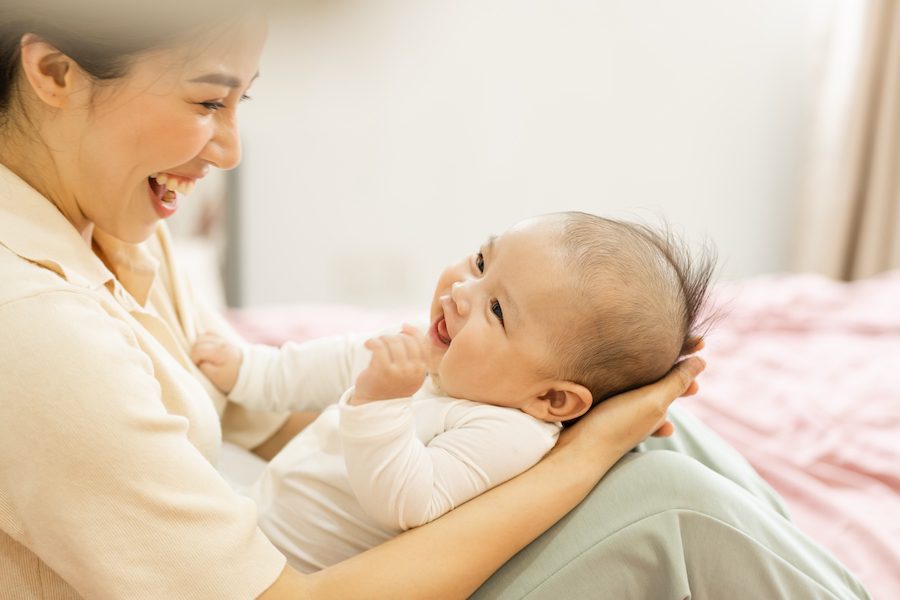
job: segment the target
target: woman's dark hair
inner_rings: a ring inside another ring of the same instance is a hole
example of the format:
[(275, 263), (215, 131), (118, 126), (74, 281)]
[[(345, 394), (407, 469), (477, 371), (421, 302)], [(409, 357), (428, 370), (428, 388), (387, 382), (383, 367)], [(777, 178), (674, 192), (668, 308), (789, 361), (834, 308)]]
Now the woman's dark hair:
[(214, 3), (200, 0), (147, 0), (140, 2), (129, 0), (0, 0), (0, 123), (9, 114), (21, 63), (20, 43), (26, 33), (35, 34), (73, 59), (84, 71), (97, 80), (112, 80), (126, 75), (135, 55), (186, 38), (200, 26), (213, 24), (242, 4), (235, 1), (220, 0)]

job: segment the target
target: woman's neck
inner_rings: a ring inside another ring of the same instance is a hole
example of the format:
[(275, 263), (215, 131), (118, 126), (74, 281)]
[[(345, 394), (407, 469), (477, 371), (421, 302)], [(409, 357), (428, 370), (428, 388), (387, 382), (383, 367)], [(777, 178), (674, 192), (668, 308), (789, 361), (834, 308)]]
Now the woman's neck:
[(8, 123), (0, 128), (0, 162), (38, 192), (59, 210), (63, 215), (79, 232), (89, 245), (94, 225), (79, 211), (75, 197), (68, 191), (58, 165), (49, 147), (37, 131), (30, 133), (21, 131), (15, 126)]

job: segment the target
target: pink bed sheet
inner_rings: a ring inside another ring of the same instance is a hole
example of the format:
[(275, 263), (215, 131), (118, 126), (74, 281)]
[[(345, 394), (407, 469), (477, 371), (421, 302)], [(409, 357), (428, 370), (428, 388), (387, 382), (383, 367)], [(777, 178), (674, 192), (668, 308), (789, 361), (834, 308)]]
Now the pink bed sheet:
[(745, 455), (761, 475), (786, 499), (796, 525), (831, 551), (859, 577), (875, 599), (900, 599), (900, 270), (875, 278), (847, 284), (816, 276), (772, 276), (756, 278), (718, 289), (716, 297), (723, 316), (709, 335), (704, 353), (709, 365), (700, 380), (701, 394), (682, 403)]
[[(900, 275), (900, 271), (850, 284), (815, 276), (765, 276), (717, 288), (714, 298), (721, 314), (708, 337), (704, 355), (710, 365), (700, 379), (701, 393), (681, 402), (740, 451), (785, 499), (798, 526), (828, 549), (856, 574), (876, 599), (900, 598)], [(341, 306), (247, 308), (229, 313), (230, 320), (247, 339), (276, 345), (288, 339), (302, 340), (349, 330), (374, 330), (412, 317), (413, 310), (381, 311)]]

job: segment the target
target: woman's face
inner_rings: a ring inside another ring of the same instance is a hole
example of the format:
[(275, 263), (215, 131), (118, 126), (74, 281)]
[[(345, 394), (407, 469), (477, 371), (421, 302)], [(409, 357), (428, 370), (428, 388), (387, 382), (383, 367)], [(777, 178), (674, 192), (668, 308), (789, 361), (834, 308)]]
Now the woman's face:
[(264, 22), (253, 20), (229, 28), (206, 40), (195, 40), (188, 46), (153, 51), (139, 56), (125, 77), (107, 82), (91, 83), (73, 96), (72, 104), (50, 142), (62, 189), (63, 211), (78, 226), (91, 224), (124, 241), (138, 243), (150, 237), (159, 221), (174, 214), (183, 198), (212, 166), (228, 170), (238, 165), (241, 154), (236, 111), (255, 76), (266, 33)]

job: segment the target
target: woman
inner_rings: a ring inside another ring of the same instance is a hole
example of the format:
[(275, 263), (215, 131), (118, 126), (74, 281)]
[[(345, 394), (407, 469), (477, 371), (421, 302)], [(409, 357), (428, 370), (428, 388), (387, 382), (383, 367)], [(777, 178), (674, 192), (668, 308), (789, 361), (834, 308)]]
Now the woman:
[[(661, 382), (608, 401), (564, 434), (555, 450), (533, 469), (435, 521), (350, 560), (308, 577), (294, 572), (256, 527), (254, 506), (231, 492), (213, 468), (221, 437), (269, 455), (294, 434), (300, 422), (292, 416), (244, 413), (221, 397), (191, 363), (188, 350), (200, 331), (229, 332), (221, 320), (198, 305), (174, 260), (163, 220), (177, 210), (182, 195), (211, 168), (233, 168), (241, 159), (235, 111), (256, 75), (265, 29), (260, 17), (238, 11), (232, 16), (217, 2), (213, 21), (198, 3), (90, 6), (18, 0), (0, 10), (0, 346), (0, 589), (22, 598), (463, 598), (473, 593), (499, 567), (579, 503), (620, 457), (652, 432), (671, 433), (665, 410), (676, 396), (697, 390), (692, 378), (703, 368), (700, 359), (686, 360)], [(733, 452), (694, 422), (673, 414), (680, 431), (667, 447), (682, 451), (631, 453), (575, 512), (504, 567), (476, 594), (482, 597), (563, 596), (655, 597), (724, 596), (758, 588), (760, 597), (850, 597), (865, 594), (848, 574), (792, 527), (765, 486)]]

